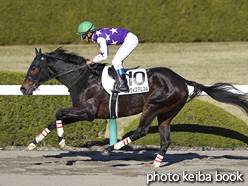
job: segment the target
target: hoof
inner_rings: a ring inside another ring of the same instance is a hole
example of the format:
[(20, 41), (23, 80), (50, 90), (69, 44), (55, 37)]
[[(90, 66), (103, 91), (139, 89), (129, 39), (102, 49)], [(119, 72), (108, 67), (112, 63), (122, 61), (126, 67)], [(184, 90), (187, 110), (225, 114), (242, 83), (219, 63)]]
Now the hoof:
[(37, 146), (33, 143), (29, 144), (29, 146), (27, 148), (27, 150), (31, 150), (30, 151), (35, 149), (36, 147)]
[(153, 167), (159, 167), (160, 165), (160, 163), (159, 163), (155, 161), (154, 160)]
[(114, 145), (110, 146), (104, 149), (101, 153), (103, 155), (110, 155), (112, 151), (113, 149), (114, 151)]
[(62, 140), (59, 144), (61, 149), (65, 149), (64, 148), (66, 145), (65, 140), (63, 138)]
[(106, 156), (111, 154), (111, 152), (106, 149), (104, 149), (101, 153), (101, 154)]
[(72, 148), (69, 146), (65, 145), (62, 149), (64, 151), (71, 151)]

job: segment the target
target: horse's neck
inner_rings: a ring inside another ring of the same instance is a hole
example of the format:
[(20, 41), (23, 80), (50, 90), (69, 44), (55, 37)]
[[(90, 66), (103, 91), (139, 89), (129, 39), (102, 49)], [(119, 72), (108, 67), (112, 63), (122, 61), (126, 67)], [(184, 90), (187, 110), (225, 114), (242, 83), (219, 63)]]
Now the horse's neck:
[[(60, 61), (55, 62), (47, 63), (49, 71), (49, 73), (51, 77), (56, 76), (69, 70), (74, 69), (79, 67), (79, 65), (69, 64), (71, 63), (67, 63)], [(74, 83), (78, 81), (78, 80), (82, 74), (82, 70), (84, 69), (79, 69), (81, 70), (76, 70), (67, 74), (60, 76), (56, 79), (61, 82), (63, 84), (68, 88), (72, 88), (71, 87)]]

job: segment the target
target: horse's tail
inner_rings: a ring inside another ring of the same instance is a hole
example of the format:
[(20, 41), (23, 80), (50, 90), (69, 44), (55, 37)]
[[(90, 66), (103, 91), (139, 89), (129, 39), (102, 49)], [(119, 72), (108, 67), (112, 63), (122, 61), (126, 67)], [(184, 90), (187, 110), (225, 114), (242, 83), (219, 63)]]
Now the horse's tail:
[(242, 108), (246, 113), (248, 116), (248, 102), (246, 98), (244, 97), (248, 95), (247, 93), (243, 93), (232, 85), (227, 83), (218, 83), (211, 86), (207, 86), (191, 81), (187, 81), (186, 79), (186, 84), (194, 87), (194, 91), (193, 92), (190, 96), (190, 101), (196, 97), (199, 96), (202, 91), (203, 91), (206, 93), (215, 100), (220, 102), (232, 104)]

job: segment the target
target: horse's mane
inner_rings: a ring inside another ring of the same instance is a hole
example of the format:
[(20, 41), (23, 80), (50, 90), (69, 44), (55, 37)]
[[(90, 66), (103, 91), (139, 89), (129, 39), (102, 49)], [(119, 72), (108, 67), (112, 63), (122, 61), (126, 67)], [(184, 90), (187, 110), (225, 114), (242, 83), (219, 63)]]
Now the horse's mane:
[(61, 47), (60, 47), (55, 50), (47, 54), (50, 57), (52, 57), (60, 59), (67, 63), (77, 64), (82, 65), (80, 64), (84, 64), (86, 63), (86, 59), (84, 57), (80, 56), (79, 55), (75, 53), (69, 52)]

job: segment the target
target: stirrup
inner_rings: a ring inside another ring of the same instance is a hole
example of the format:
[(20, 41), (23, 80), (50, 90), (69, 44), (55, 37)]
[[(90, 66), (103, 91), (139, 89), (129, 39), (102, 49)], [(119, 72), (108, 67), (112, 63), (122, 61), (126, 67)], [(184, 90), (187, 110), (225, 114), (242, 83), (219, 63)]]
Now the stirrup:
[[(121, 87), (119, 87), (121, 92), (129, 92), (129, 87), (127, 86), (127, 87), (122, 87), (122, 88)], [(122, 89), (122, 88), (124, 88)]]
[(121, 91), (116, 87), (118, 86), (115, 82), (113, 89), (112, 88), (111, 92), (116, 93), (120, 93)]
[(127, 86), (128, 87), (123, 87), (117, 86), (115, 90), (119, 92), (129, 92), (129, 87)]
[[(129, 92), (129, 88), (128, 85), (125, 87), (120, 87), (122, 86), (115, 83), (113, 88), (112, 92), (118, 92), (116, 93), (125, 92)], [(126, 88), (127, 89), (122, 89), (122, 88)]]

